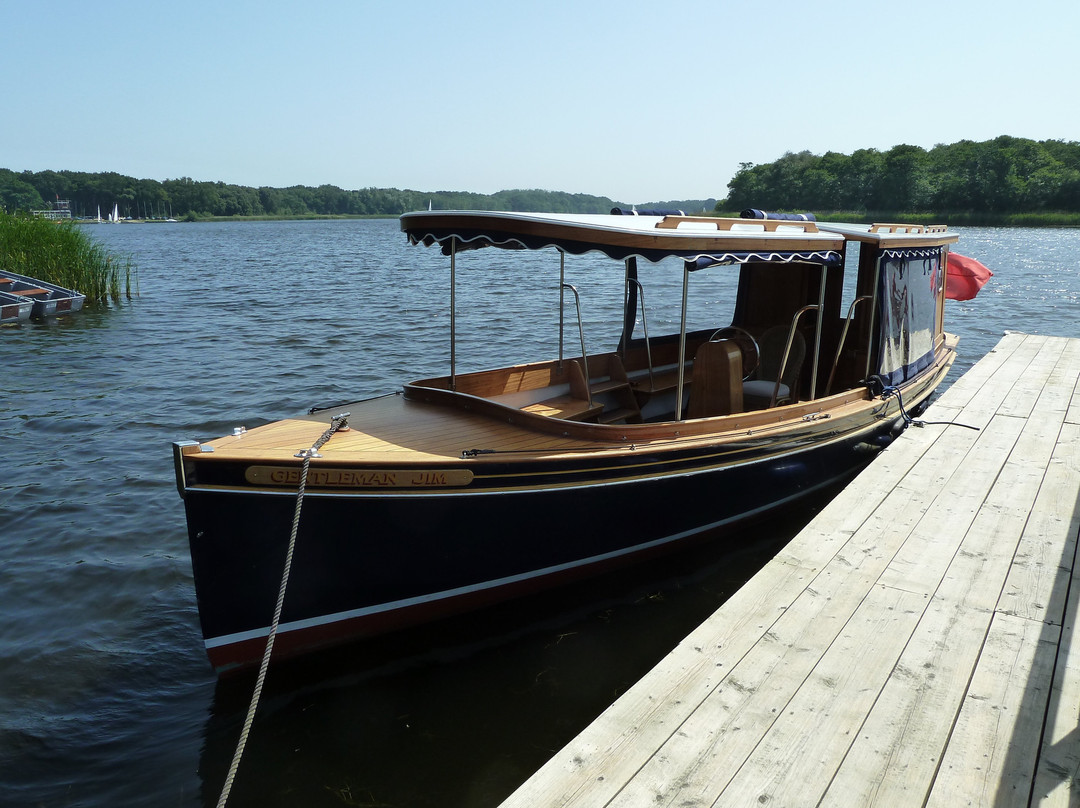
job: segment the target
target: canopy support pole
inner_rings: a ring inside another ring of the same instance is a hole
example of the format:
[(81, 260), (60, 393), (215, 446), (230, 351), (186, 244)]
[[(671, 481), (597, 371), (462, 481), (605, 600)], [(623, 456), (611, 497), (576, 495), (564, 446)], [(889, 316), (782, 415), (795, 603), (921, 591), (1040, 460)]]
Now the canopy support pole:
[[(876, 334), (876, 329), (878, 328), (877, 317), (879, 301), (879, 292), (882, 281), (882, 266), (883, 256), (880, 252), (876, 259), (875, 265), (874, 286), (872, 296), (868, 345), (866, 366), (863, 380), (869, 380), (872, 364), (875, 360), (874, 354), (875, 344), (880, 347), (881, 343), (880, 335)], [(877, 369), (880, 371), (880, 365)]]
[(682, 296), (678, 370), (677, 393), (675, 405), (675, 420), (682, 420), (682, 410), (684, 393), (686, 349), (687, 314), (688, 302), (688, 283), (691, 265), (690, 261), (685, 261), (684, 266)]
[(558, 364), (558, 372), (561, 373), (563, 369), (564, 351), (564, 291), (567, 285), (565, 281), (565, 252), (560, 249), (560, 280), (559, 303), (559, 341)]
[(815, 331), (815, 336), (811, 382), (811, 400), (816, 399), (817, 382), (820, 360), (820, 354), (823, 323), (823, 317), (828, 266), (822, 264), (819, 294), (819, 298), (817, 306), (817, 321)]
[(456, 241), (456, 237), (452, 237), (450, 254), (451, 264), (450, 303), (450, 391), (456, 391)]

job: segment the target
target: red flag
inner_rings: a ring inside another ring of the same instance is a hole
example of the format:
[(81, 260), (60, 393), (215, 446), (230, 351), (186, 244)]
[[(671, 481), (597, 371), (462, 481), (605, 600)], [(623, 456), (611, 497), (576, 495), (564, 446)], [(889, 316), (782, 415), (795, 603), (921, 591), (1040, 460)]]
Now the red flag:
[(968, 300), (974, 298), (982, 287), (994, 274), (985, 266), (977, 260), (949, 251), (947, 262), (946, 287), (946, 298), (954, 300)]

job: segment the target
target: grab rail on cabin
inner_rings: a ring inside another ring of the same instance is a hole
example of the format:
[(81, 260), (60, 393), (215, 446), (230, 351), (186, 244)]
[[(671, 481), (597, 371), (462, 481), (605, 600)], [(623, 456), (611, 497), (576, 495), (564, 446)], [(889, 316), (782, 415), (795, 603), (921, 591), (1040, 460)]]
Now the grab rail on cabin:
[(651, 347), (647, 323), (644, 295), (644, 289), (641, 283), (637, 280), (632, 278), (627, 278), (627, 284), (633, 284), (637, 287), (641, 313), (648, 369), (650, 388), (654, 383), (654, 369), (651, 351)]
[(677, 229), (682, 223), (709, 224), (714, 226), (716, 230), (730, 231), (737, 226), (741, 230), (772, 232), (782, 229), (786, 230), (798, 229), (805, 233), (819, 233), (815, 222), (811, 221), (770, 219), (742, 219), (718, 217), (702, 217), (667, 215), (654, 226), (659, 229)]
[(947, 225), (926, 225), (910, 224), (888, 223), (875, 223), (870, 226), (870, 233), (878, 233), (882, 232), (889, 233), (928, 234), (935, 233), (942, 233), (947, 232)]
[[(783, 355), (768, 408), (776, 406), (779, 390), (793, 344), (799, 321), (804, 313), (812, 310), (819, 313), (820, 320), (820, 306), (816, 304), (810, 304), (803, 307), (796, 312), (790, 325)], [(811, 401), (816, 397), (816, 391), (811, 389)], [(796, 400), (793, 396), (792, 401)]]
[(832, 386), (851, 323), (852, 323), (856, 306), (861, 302), (873, 300), (871, 296), (861, 296), (852, 301), (841, 335), (839, 343), (826, 387), (825, 394), (827, 397), (831, 392)]
[[(588, 358), (586, 350), (580, 304), (580, 296), (577, 288), (571, 284), (563, 282), (561, 288), (570, 290), (574, 294), (577, 316), (582, 360), (584, 364), (583, 368), (589, 405), (592, 406), (592, 395), (590, 387), (588, 383), (591, 378), (588, 363)], [(562, 339), (561, 327), (560, 329), (560, 344)]]

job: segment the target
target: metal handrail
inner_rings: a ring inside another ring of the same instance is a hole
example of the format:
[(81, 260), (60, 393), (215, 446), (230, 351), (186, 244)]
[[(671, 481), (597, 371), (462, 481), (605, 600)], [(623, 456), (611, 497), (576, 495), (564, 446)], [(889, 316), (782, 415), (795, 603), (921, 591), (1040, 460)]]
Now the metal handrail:
[(563, 368), (564, 352), (563, 332), (564, 328), (564, 298), (563, 289), (565, 286), (565, 253), (560, 249), (560, 284), (559, 307), (559, 338), (558, 361), (558, 370), (561, 374)]
[[(586, 351), (580, 305), (580, 296), (576, 287), (571, 284), (563, 282), (560, 289), (568, 289), (573, 292), (575, 299), (582, 359), (584, 365), (584, 369), (587, 397), (590, 407), (592, 406), (590, 376)], [(560, 329), (560, 342), (562, 338), (561, 329)]]
[(647, 322), (643, 287), (639, 281), (635, 279), (627, 278), (627, 284), (633, 283), (638, 289), (644, 337), (647, 359), (650, 388), (654, 381), (654, 369), (651, 352), (651, 348)]
[(820, 306), (817, 304), (809, 304), (796, 312), (790, 325), (784, 352), (781, 363), (774, 386), (773, 393), (769, 405), (770, 408), (775, 406), (781, 383), (784, 374), (799, 321), (804, 313), (811, 310), (820, 312)]
[(839, 343), (826, 387), (825, 395), (828, 396), (831, 392), (832, 386), (851, 323), (852, 323), (857, 304), (866, 301), (871, 301), (873, 297), (864, 295), (856, 298), (851, 303)]
[(682, 407), (685, 385), (686, 341), (687, 317), (688, 289), (691, 262), (684, 260), (683, 271), (681, 314), (678, 357), (678, 367), (676, 395), (676, 407), (675, 414), (676, 420), (682, 420)]

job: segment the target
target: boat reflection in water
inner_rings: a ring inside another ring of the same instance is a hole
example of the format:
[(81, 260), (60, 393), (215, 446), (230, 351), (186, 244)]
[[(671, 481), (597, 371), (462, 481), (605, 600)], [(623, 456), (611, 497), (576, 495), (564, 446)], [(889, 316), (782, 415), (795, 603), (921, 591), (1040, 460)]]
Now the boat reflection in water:
[[(288, 656), (362, 636), (382, 634), (536, 592), (704, 540), (732, 549), (754, 541), (748, 521), (834, 485), (861, 468), (926, 402), (955, 359), (955, 339), (943, 332), (946, 256), (957, 235), (940, 226), (826, 224), (806, 220), (697, 218), (673, 213), (589, 215), (425, 211), (403, 215), (400, 226), (412, 244), (441, 248), (450, 263), (451, 363), (446, 376), (410, 381), (401, 392), (283, 420), (211, 441), (176, 443), (174, 453), (178, 487), (184, 500), (201, 624), (210, 660), (219, 671), (249, 665), (263, 655), (295, 523), (295, 551), (274, 654)], [(455, 346), (456, 273), (482, 264), (486, 249), (544, 250), (552, 255), (551, 290), (560, 307), (560, 356), (459, 374)], [(579, 310), (590, 289), (566, 284), (565, 273), (578, 256), (594, 251), (622, 263), (623, 317), (612, 325), (610, 351), (589, 353)], [(688, 329), (687, 304), (737, 276), (730, 318), (705, 329)], [(648, 293), (675, 272), (682, 294), (672, 301)], [(674, 333), (650, 335), (647, 323), (666, 320), (682, 324)]]

